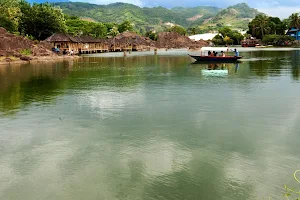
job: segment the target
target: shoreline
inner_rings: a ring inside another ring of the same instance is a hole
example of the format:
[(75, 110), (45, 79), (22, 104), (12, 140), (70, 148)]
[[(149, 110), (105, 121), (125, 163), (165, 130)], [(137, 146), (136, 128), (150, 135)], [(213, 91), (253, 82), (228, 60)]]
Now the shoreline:
[[(19, 64), (36, 63), (47, 63), (60, 61), (67, 60), (72, 60), (80, 58), (81, 57), (76, 55), (72, 56), (62, 55), (64, 56), (35, 56), (31, 58), (33, 59), (28, 61), (26, 60), (20, 60), (20, 59), (16, 57), (12, 57), (16, 59), (16, 60), (7, 61), (5, 60), (1, 60), (0, 62), (0, 66), (14, 64)], [(9, 56), (8, 58), (10, 58)]]
[[(65, 55), (45, 56), (34, 56), (33, 55), (32, 60), (21, 60), (19, 59), (21, 58), (8, 56), (9, 57), (0, 57), (5, 59), (1, 60), (0, 61), (0, 67), (9, 65), (14, 64), (27, 64), (32, 63), (30, 64), (39, 63), (48, 63), (61, 61), (68, 60), (74, 60), (79, 59), (88, 55), (94, 55), (92, 54), (82, 54), (81, 56), (77, 55), (69, 56), (70, 55)], [(240, 47), (232, 46), (232, 48), (238, 48), (239, 52), (252, 51), (264, 51), (275, 50), (284, 51), (299, 50), (300, 48), (298, 47), (267, 47), (263, 48), (247, 47)], [(149, 51), (136, 51), (139, 52), (153, 52), (155, 56), (158, 52), (166, 52), (174, 50), (185, 50), (188, 52), (199, 52), (200, 49), (179, 48), (154, 48)], [(123, 54), (125, 52), (109, 52), (112, 53), (121, 53)], [(6, 61), (5, 58), (10, 58), (11, 60), (10, 61)], [(129, 56), (130, 53), (126, 52), (127, 54), (124, 56)]]

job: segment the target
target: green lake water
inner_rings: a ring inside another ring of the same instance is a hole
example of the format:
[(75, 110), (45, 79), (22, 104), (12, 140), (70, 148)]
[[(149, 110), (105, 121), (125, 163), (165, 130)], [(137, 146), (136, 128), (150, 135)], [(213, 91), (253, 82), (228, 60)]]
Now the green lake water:
[(283, 199), (284, 185), (300, 189), (300, 185), (293, 178), (294, 171), (300, 168), (300, 51), (288, 49), (274, 50), (258, 50), (248, 51), (241, 49), (240, 54), (244, 57), (240, 64), (191, 64), (193, 60), (187, 56), (187, 52), (182, 50), (164, 52), (159, 50), (157, 57), (152, 52), (128, 54), (124, 59), (122, 53), (93, 55), (76, 60), (44, 64), (32, 64), (0, 66), (0, 200), (157, 200), (213, 200), (218, 199), (231, 200), (254, 199)]

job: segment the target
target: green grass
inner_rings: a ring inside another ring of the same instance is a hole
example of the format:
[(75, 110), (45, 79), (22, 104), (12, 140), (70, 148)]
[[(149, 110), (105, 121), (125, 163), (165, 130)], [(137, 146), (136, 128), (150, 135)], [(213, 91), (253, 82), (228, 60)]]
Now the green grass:
[(23, 55), (31, 55), (32, 53), (33, 52), (29, 49), (24, 49), (20, 50), (20, 53)]

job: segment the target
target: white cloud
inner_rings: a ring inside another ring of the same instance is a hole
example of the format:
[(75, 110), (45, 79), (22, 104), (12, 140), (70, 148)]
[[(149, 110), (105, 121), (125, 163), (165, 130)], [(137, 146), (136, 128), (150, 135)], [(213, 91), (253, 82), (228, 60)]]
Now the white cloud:
[(300, 12), (300, 6), (296, 7), (286, 6), (277, 6), (279, 7), (263, 8), (258, 8), (259, 11), (267, 14), (271, 16), (273, 16), (281, 18), (285, 18), (289, 17), (292, 13)]

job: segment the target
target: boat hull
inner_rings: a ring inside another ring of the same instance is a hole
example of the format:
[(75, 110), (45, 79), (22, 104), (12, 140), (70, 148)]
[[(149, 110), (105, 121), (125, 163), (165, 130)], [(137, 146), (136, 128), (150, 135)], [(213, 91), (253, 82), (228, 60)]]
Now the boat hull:
[(203, 62), (201, 61), (206, 62), (235, 62), (242, 58), (241, 56), (232, 56), (220, 57), (206, 56), (202, 56), (188, 55), (197, 60), (197, 62)]

